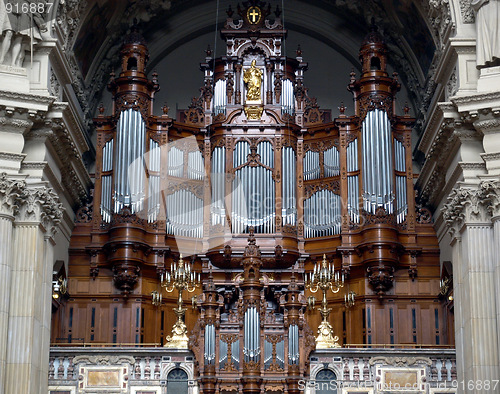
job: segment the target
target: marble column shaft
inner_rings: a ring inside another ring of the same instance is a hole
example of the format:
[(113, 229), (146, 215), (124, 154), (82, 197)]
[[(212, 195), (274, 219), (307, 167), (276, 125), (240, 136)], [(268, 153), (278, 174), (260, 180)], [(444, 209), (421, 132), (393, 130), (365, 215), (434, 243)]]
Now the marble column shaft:
[(14, 217), (5, 213), (0, 213), (0, 393), (5, 393), (5, 375), (7, 351), (8, 333), (9, 307), (10, 288), (11, 278), (11, 267), (10, 265), (12, 249), (12, 224)]

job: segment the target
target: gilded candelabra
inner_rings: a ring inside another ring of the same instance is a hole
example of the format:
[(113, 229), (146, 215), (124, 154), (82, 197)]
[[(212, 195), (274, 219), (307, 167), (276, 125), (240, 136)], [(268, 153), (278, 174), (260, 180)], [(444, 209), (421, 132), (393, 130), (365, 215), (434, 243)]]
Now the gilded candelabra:
[(193, 270), (192, 263), (185, 263), (183, 260), (181, 254), (179, 261), (171, 265), (171, 269), (164, 274), (161, 275), (161, 283), (167, 292), (173, 292), (176, 288), (178, 292), (177, 308), (173, 308), (177, 318), (177, 320), (172, 329), (172, 336), (167, 337), (165, 346), (172, 348), (181, 348), (186, 349), (188, 345), (187, 329), (184, 320), (185, 313), (187, 309), (183, 307), (183, 302), (182, 295), (185, 290), (189, 293), (194, 292), (196, 287), (200, 285), (200, 273), (196, 274)]
[[(334, 336), (332, 327), (328, 321), (329, 315), (332, 309), (328, 307), (326, 295), (329, 288), (333, 293), (337, 293), (344, 285), (344, 275), (339, 272), (341, 271), (336, 271), (333, 262), (328, 263), (326, 259), (326, 255), (323, 255), (323, 259), (321, 263), (317, 262), (312, 273), (306, 274), (306, 286), (312, 293), (316, 293), (320, 288), (323, 294), (321, 307), (319, 310), (323, 319), (318, 329), (318, 335), (316, 338), (316, 349), (340, 347), (338, 336)], [(309, 303), (313, 306), (314, 302), (310, 299)]]

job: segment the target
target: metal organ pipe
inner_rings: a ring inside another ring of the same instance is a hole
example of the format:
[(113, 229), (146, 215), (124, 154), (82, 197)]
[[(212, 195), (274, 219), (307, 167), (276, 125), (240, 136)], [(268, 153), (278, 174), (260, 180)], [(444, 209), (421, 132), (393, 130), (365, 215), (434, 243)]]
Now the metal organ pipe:
[(363, 172), (362, 176), (363, 184), (363, 205), (365, 210), (373, 215), (378, 207), (383, 207), (389, 214), (393, 213), (393, 202), (394, 198), (393, 185), (392, 146), (391, 127), (390, 122), (385, 111), (377, 109), (368, 112), (362, 126), (362, 135), (363, 139), (362, 148), (362, 160)]
[(149, 169), (148, 206), (148, 222), (150, 223), (155, 221), (159, 212), (160, 208), (160, 152), (159, 143), (150, 138), (149, 155)]
[(402, 173), (403, 175), (396, 174), (396, 215), (397, 223), (401, 223), (405, 220), (407, 213), (408, 206), (407, 199), (406, 172), (406, 167), (405, 158), (406, 154), (404, 145), (396, 139), (394, 140), (395, 158), (395, 169), (398, 173)]
[(115, 189), (114, 195), (115, 199), (114, 211), (118, 212), (125, 206), (129, 206), (133, 214), (142, 209), (145, 196), (144, 190), (145, 178), (145, 171), (143, 163), (145, 148), (145, 126), (140, 112), (132, 109), (122, 111), (118, 122), (117, 137), (117, 152), (115, 162), (116, 173), (114, 181)]
[(188, 158), (187, 175), (189, 179), (203, 180), (204, 174), (204, 163), (202, 155), (200, 151), (196, 150), (188, 153)]
[(222, 114), (226, 114), (227, 97), (226, 86), (226, 79), (219, 79), (215, 84), (213, 100), (213, 107), (214, 115)]
[(297, 212), (296, 201), (296, 158), (295, 151), (290, 147), (284, 147), (282, 150), (282, 175), (283, 173), (282, 182), (282, 221), (283, 225), (295, 225)]
[[(102, 179), (101, 186), (102, 187), (101, 194), (101, 200), (100, 209), (102, 220), (109, 223), (111, 221), (112, 205), (112, 175), (111, 174), (107, 175), (104, 175), (100, 178)], [(102, 172), (108, 172), (113, 170), (113, 139), (112, 139), (106, 143), (103, 148), (102, 161)]]
[(202, 238), (203, 224), (203, 200), (188, 190), (181, 189), (167, 196), (167, 233), (178, 236), (182, 236), (196, 238)]
[(324, 167), (325, 177), (339, 176), (340, 172), (340, 166), (339, 153), (337, 147), (332, 147), (324, 152)]
[(289, 326), (288, 352), (289, 364), (299, 364), (299, 332), (298, 327), (295, 323)]
[(183, 177), (184, 161), (184, 152), (177, 147), (173, 146), (170, 150), (168, 154), (168, 175), (176, 177)]
[(340, 234), (341, 220), (341, 205), (340, 196), (329, 190), (320, 190), (304, 201), (304, 234), (305, 238), (310, 238), (328, 236), (336, 234)]
[(225, 207), (224, 203), (225, 191), (225, 164), (226, 160), (225, 149), (224, 147), (217, 147), (213, 150), (211, 162), (211, 183), (212, 195), (211, 218), (212, 225), (216, 225), (223, 224), (225, 219)]
[(319, 158), (320, 158), (319, 152), (307, 151), (304, 158), (304, 180), (309, 180), (318, 179), (320, 176), (320, 162)]
[(285, 79), (282, 83), (282, 91), (280, 99), (281, 103), (282, 113), (286, 113), (292, 115), (294, 114), (295, 103), (294, 92), (293, 82), (289, 79)]
[[(348, 175), (348, 212), (352, 222), (359, 223), (359, 188), (358, 175)], [(347, 145), (347, 172), (351, 173), (359, 170), (358, 161), (358, 141), (359, 140), (355, 139)]]
[[(205, 364), (215, 364), (215, 328), (213, 324), (209, 324), (205, 326), (205, 347), (204, 352)], [(226, 346), (227, 348), (227, 343)]]

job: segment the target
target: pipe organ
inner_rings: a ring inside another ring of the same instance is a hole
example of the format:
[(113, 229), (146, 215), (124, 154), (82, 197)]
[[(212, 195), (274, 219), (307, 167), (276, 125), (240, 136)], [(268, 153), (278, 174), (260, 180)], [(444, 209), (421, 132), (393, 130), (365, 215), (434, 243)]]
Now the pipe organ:
[[(173, 120), (165, 107), (162, 116), (153, 115), (152, 102), (159, 85), (156, 73), (149, 80), (145, 71), (148, 51), (143, 38), (134, 30), (125, 40), (122, 50), (122, 72), (108, 84), (114, 98), (110, 115), (97, 115), (97, 154), (95, 188), (91, 217), (80, 215), (73, 234), (69, 266), (69, 286), (71, 297), (60, 311), (72, 322), (54, 331), (55, 337), (82, 338), (86, 341), (164, 343), (176, 318), (172, 311), (177, 301), (175, 293), (163, 294), (162, 305), (151, 305), (150, 293), (157, 290), (164, 271), (183, 254), (194, 260), (194, 269), (202, 274), (203, 288), (186, 314), (186, 323), (192, 335), (189, 345), (197, 361), (199, 380), (203, 393), (221, 392), (223, 387), (246, 393), (260, 393), (262, 386), (298, 394), (298, 380), (307, 377), (309, 357), (315, 346), (314, 332), (321, 322), (317, 313), (307, 313), (304, 279), (323, 255), (342, 273), (348, 288), (356, 293), (356, 304), (346, 310), (343, 292), (327, 294), (333, 317), (330, 322), (342, 343), (367, 343), (449, 342), (442, 303), (433, 301), (440, 280), (438, 243), (427, 211), (415, 204), (411, 150), (411, 118), (407, 107), (400, 114), (395, 98), (400, 83), (386, 72), (387, 46), (373, 25), (360, 49), (361, 73), (357, 80), (353, 74), (348, 87), (354, 96), (354, 112), (349, 116), (342, 105), (339, 116), (332, 121), (309, 94), (303, 79), (308, 66), (299, 49), (295, 58), (286, 57), (281, 51), (286, 35), (278, 8), (273, 16), (261, 0), (251, 0), (234, 15), (230, 12), (221, 34), (227, 45), (226, 56), (214, 59), (209, 51), (201, 67), (204, 77), (200, 95)], [(88, 313), (98, 313), (99, 320), (88, 327)], [(392, 316), (391, 331), (386, 330), (388, 316)], [(426, 323), (430, 316), (436, 316), (432, 325)], [(404, 323), (412, 317), (413, 327)]]

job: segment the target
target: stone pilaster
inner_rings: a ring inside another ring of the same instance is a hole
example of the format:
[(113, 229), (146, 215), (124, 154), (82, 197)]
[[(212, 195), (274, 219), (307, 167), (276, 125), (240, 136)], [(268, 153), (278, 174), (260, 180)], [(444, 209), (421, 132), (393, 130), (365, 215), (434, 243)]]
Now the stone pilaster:
[(8, 335), (9, 305), (11, 273), (12, 245), (12, 233), (13, 223), (17, 209), (18, 198), (23, 192), (25, 185), (24, 181), (10, 180), (5, 173), (0, 175), (0, 301), (0, 392), (5, 392), (4, 386)]
[(500, 119), (496, 118), (497, 114), (492, 113), (487, 117), (478, 120), (473, 123), (474, 127), (483, 135), (482, 145), (485, 152), (480, 155), (485, 162), (489, 175), (500, 175)]
[[(452, 236), (454, 291), (456, 310), (456, 331), (458, 380), (472, 381), (482, 381), (495, 379), (500, 374), (498, 347), (498, 329), (496, 313), (497, 298), (495, 280), (495, 263), (493, 239), (493, 227), (488, 209), (487, 193), (483, 187), (473, 188), (460, 187), (453, 190), (443, 210), (443, 215)], [(473, 392), (483, 392), (479, 390)]]
[(51, 238), (62, 216), (61, 205), (54, 193), (46, 188), (26, 189), (20, 200), (19, 212), (13, 225), (12, 249), (17, 251), (12, 257), (10, 288), (8, 334), (5, 393), (47, 393), (48, 353), (50, 335), (51, 276), (53, 263)]

